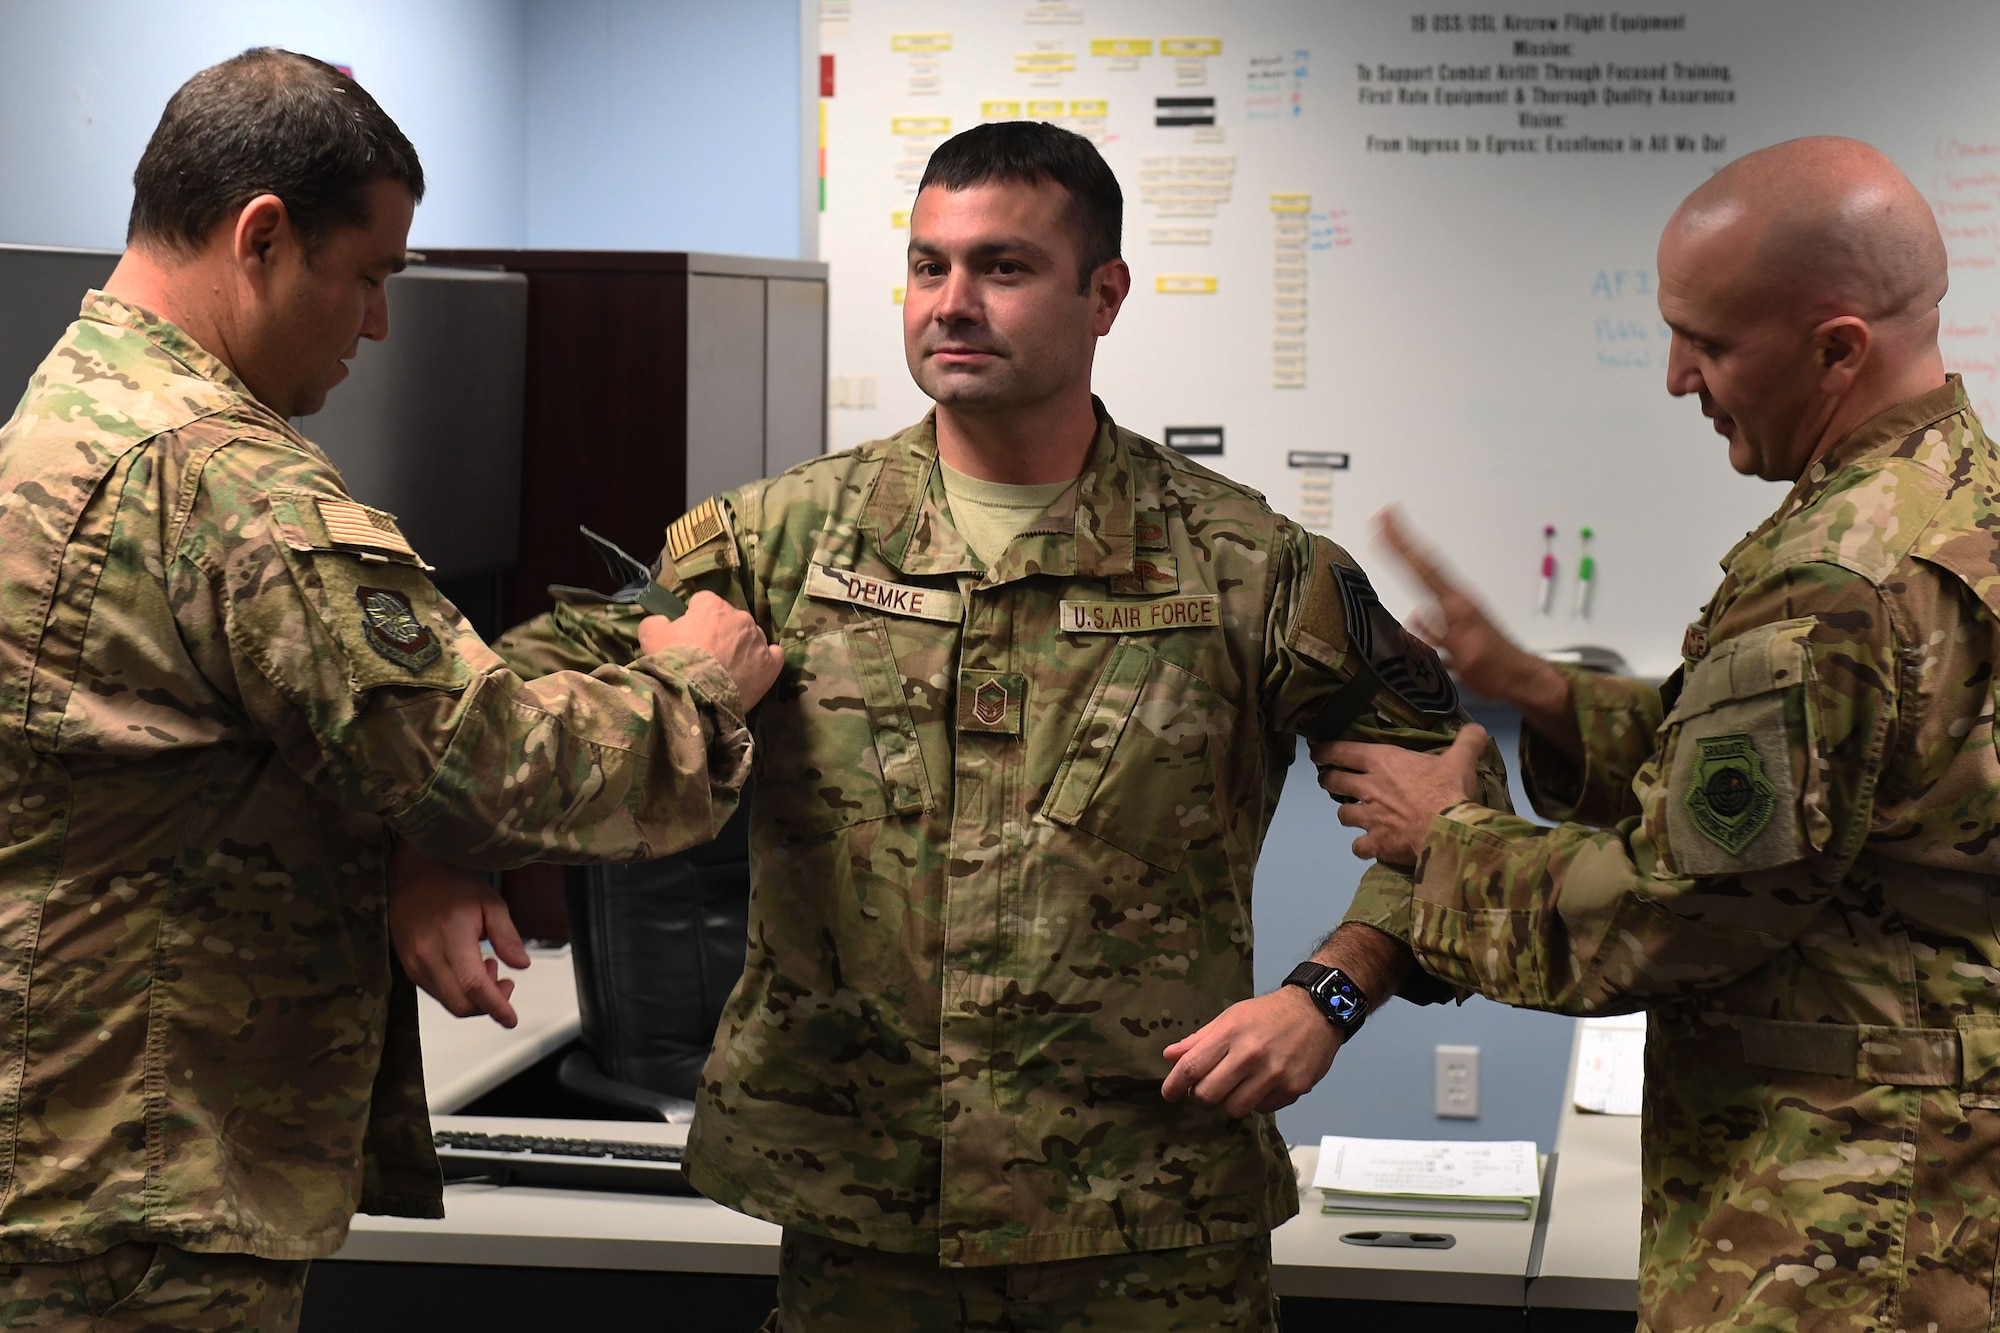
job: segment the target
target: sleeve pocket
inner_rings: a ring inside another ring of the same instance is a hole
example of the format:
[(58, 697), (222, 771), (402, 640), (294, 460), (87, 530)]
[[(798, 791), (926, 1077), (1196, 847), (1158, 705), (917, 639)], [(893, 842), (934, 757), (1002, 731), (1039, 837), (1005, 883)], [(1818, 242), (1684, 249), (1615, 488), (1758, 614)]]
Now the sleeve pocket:
[(1808, 703), (1811, 661), (1807, 643), (1815, 621), (1808, 617), (1761, 626), (1718, 646), (1690, 672), (1676, 705), (1665, 721), (1664, 784), (1653, 791), (1647, 820), (1669, 873), (1685, 876), (1722, 876), (1773, 868), (1798, 861), (1823, 847), (1828, 836), (1823, 801), (1812, 799), (1814, 728)]

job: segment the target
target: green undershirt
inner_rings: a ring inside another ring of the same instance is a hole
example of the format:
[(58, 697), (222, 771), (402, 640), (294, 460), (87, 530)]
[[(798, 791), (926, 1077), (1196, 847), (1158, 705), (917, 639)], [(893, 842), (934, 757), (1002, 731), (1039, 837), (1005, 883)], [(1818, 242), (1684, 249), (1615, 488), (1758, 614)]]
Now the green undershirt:
[(978, 479), (958, 471), (939, 459), (939, 465), (953, 523), (982, 564), (991, 567), (1015, 537), (1075, 482), (1071, 481), (1032, 485), (1005, 484)]

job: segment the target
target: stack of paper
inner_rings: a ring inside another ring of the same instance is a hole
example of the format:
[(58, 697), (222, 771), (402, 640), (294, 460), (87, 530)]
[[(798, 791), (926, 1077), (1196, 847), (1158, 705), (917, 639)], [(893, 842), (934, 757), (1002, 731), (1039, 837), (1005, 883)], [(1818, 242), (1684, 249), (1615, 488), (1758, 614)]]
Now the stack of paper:
[(1531, 1215), (1541, 1184), (1536, 1144), (1526, 1141), (1413, 1141), (1324, 1136), (1312, 1185), (1322, 1191), (1324, 1213), (1525, 1219)]
[(1646, 1016), (1642, 1014), (1583, 1019), (1572, 1100), (1578, 1111), (1616, 1115), (1640, 1115), (1643, 1092)]

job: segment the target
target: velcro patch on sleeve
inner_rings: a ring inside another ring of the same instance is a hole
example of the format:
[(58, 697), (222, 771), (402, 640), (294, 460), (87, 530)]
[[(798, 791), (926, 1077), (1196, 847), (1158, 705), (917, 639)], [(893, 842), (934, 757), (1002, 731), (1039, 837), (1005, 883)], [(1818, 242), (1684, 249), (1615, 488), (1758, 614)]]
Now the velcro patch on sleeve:
[(350, 501), (321, 496), (314, 499), (315, 506), (331, 542), (336, 545), (392, 552), (421, 562), (391, 514)]
[(673, 522), (667, 530), (667, 548), (672, 559), (679, 563), (695, 550), (723, 536), (726, 528), (716, 500), (711, 497)]

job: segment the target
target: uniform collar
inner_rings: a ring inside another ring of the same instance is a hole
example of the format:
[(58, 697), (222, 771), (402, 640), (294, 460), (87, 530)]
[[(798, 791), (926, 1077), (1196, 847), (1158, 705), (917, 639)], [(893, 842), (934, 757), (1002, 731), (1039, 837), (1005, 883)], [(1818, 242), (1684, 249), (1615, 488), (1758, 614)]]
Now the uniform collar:
[(1959, 374), (1949, 374), (1944, 385), (1896, 405), (1861, 424), (1835, 444), (1800, 477), (1773, 514), (1729, 550), (1721, 562), (1724, 569), (1730, 569), (1737, 555), (1785, 520), (1810, 507), (1849, 468), (1872, 459), (1912, 452), (1912, 443), (1940, 421), (1972, 409)]
[(100, 290), (92, 290), (84, 297), (78, 318), (126, 329), (138, 334), (187, 373), (217, 385), (261, 420), (324, 460), (324, 454), (302, 436), (288, 422), (258, 400), (252, 392), (226, 364), (198, 344), (185, 330), (149, 309), (113, 297)]
[[(1133, 571), (1135, 479), (1130, 445), (1098, 399), (1092, 398), (1098, 426), (1092, 449), (1077, 482), (1019, 535), (983, 578), (988, 586), (1036, 573), (1104, 577)], [(892, 566), (907, 575), (979, 572), (979, 562), (951, 521), (938, 467), (934, 409), (920, 422), (893, 439), (862, 520), (878, 553)]]

